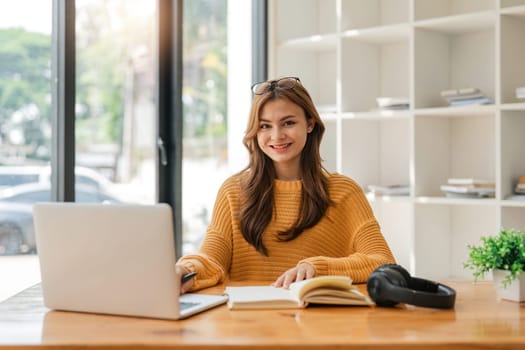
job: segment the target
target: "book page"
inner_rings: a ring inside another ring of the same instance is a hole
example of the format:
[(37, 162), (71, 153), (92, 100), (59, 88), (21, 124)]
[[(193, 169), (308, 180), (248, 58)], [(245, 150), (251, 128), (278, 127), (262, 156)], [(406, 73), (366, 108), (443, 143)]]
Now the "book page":
[(298, 300), (302, 300), (306, 294), (310, 291), (314, 289), (322, 287), (326, 288), (344, 290), (348, 290), (352, 288), (352, 281), (350, 277), (344, 276), (320, 276), (298, 282), (292, 283), (290, 286), (290, 291), (295, 295)]
[(304, 298), (305, 303), (325, 304), (334, 305), (373, 305), (373, 301), (367, 296), (359, 291), (357, 288), (353, 287), (352, 289), (344, 290), (321, 288), (316, 289), (309, 292)]

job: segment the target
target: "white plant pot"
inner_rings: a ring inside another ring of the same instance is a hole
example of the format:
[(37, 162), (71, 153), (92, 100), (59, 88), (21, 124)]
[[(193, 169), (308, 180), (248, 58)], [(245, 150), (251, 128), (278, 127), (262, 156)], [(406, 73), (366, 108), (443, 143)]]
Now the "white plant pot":
[(525, 301), (525, 273), (522, 273), (517, 280), (514, 280), (511, 284), (506, 287), (503, 287), (502, 281), (510, 272), (506, 270), (498, 270), (496, 269), (492, 271), (494, 283), (496, 288), (497, 297), (500, 299), (504, 299), (519, 302)]

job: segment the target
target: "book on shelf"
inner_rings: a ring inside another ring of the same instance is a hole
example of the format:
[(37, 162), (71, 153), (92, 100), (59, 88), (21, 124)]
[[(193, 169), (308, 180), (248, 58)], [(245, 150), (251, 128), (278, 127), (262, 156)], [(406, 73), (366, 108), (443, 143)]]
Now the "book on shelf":
[(441, 91), (441, 96), (445, 98), (450, 97), (456, 97), (460, 96), (476, 94), (481, 92), (480, 89), (473, 87), (465, 87), (467, 88), (454, 89), (450, 89)]
[(521, 87), (516, 88), (516, 97), (520, 99), (525, 98), (525, 86)]
[(441, 185), (440, 187), (441, 191), (445, 192), (446, 195), (450, 197), (494, 197), (495, 193), (495, 187), (473, 187), (469, 185)]
[(480, 97), (476, 98), (470, 98), (453, 100), (449, 101), (450, 106), (458, 106), (473, 105), (477, 105), (490, 104), (494, 103), (493, 99), (486, 97)]
[(516, 195), (512, 195), (505, 199), (510, 200), (521, 201), (525, 201), (525, 194), (514, 194)]
[(289, 289), (273, 287), (274, 286), (230, 286), (226, 287), (225, 292), (229, 297), (228, 304), (229, 309), (270, 309), (293, 308), (304, 308), (311, 304), (344, 305), (364, 306), (373, 305), (373, 301), (352, 284), (352, 280), (346, 276), (320, 276), (309, 279), (292, 283)]
[(381, 109), (394, 110), (401, 110), (408, 109), (409, 107), (409, 101), (408, 97), (377, 97), (376, 99), (378, 106)]
[(519, 175), (518, 181), (516, 184), (514, 192), (517, 194), (521, 195), (525, 194), (525, 175), (521, 175), (520, 177)]
[(480, 92), (477, 93), (469, 94), (454, 96), (449, 97), (445, 97), (445, 99), (449, 102), (454, 101), (458, 101), (483, 98), (487, 97), (482, 93)]
[(395, 185), (389, 185), (385, 186), (377, 185), (368, 185), (367, 187), (370, 194), (381, 196), (385, 196), (389, 195), (394, 196), (402, 196), (410, 194), (410, 189), (409, 185), (397, 184)]
[(493, 99), (486, 96), (480, 89), (472, 87), (467, 88), (455, 89), (441, 91), (440, 95), (447, 101), (450, 106), (460, 106), (476, 104), (489, 104), (494, 103)]
[(487, 179), (471, 178), (448, 178), (447, 180), (447, 184), (450, 185), (462, 185), (460, 186), (470, 185), (474, 187), (495, 187), (495, 182), (492, 180)]

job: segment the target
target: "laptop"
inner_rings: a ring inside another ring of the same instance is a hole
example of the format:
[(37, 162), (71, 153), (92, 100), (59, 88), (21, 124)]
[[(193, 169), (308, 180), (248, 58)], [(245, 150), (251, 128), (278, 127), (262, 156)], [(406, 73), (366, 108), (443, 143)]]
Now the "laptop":
[(171, 206), (165, 204), (143, 205), (113, 204), (38, 203), (33, 206), (35, 234), (41, 274), (44, 305), (50, 309), (177, 320), (225, 303), (228, 296), (191, 293), (180, 295), (180, 277), (175, 268), (176, 260)]

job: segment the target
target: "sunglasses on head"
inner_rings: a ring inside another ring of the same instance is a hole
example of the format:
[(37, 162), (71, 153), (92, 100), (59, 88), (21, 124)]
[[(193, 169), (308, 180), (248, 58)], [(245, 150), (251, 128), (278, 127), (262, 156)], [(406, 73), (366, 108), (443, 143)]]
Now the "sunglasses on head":
[(299, 77), (283, 77), (283, 78), (261, 82), (256, 83), (252, 85), (251, 89), (254, 95), (261, 95), (273, 91), (277, 88), (285, 90), (289, 89), (293, 89), (298, 83), (301, 83)]

